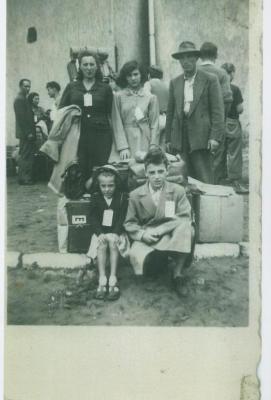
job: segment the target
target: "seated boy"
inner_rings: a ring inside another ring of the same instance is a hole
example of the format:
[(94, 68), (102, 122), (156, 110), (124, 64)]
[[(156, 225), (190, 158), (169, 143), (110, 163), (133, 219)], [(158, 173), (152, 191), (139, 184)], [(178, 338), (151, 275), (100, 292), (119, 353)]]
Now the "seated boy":
[(144, 160), (147, 182), (130, 193), (130, 197), (127, 214), (124, 226), (133, 243), (130, 250), (130, 261), (136, 274), (142, 274), (146, 256), (152, 254), (149, 259), (153, 256), (153, 261), (158, 258), (163, 259), (164, 254), (174, 259), (173, 284), (176, 291), (179, 296), (183, 296), (187, 294), (187, 290), (184, 284), (186, 279), (183, 274), (183, 269), (188, 266), (192, 259), (191, 254), (193, 234), (194, 231), (192, 225), (190, 204), (186, 196), (184, 188), (174, 183), (166, 182), (168, 163), (165, 153), (160, 148), (154, 147), (149, 150)]

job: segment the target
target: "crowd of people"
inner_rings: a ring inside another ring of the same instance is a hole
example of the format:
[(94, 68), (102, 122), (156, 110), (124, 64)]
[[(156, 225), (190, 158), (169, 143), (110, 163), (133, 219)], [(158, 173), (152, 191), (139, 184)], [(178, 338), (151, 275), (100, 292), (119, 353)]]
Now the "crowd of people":
[[(46, 87), (53, 103), (50, 111), (45, 111), (39, 104), (39, 93), (30, 93), (31, 83), (29, 79), (22, 79), (19, 84), (20, 91), (14, 102), (16, 121), (16, 136), (19, 140), (20, 151), (18, 179), (19, 184), (28, 185), (33, 184), (32, 173), (33, 155), (37, 148), (37, 127), (51, 141), (55, 140), (65, 156), (65, 166), (77, 157), (87, 191), (91, 182), (92, 191), (91, 202), (91, 223), (93, 234), (88, 254), (91, 260), (97, 259), (99, 274), (99, 282), (96, 294), (97, 299), (117, 300), (120, 293), (117, 281), (117, 268), (119, 255), (127, 254), (127, 248), (133, 241), (129, 251), (130, 261), (136, 271), (143, 260), (161, 261), (170, 258), (173, 264), (173, 284), (178, 295), (184, 296), (186, 276), (184, 272), (191, 263), (193, 250), (194, 234), (190, 204), (182, 186), (167, 181), (168, 165), (168, 154), (176, 155), (184, 161), (189, 176), (208, 184), (232, 184), (238, 194), (248, 192), (241, 184), (242, 174), (242, 133), (239, 116), (243, 111), (241, 90), (231, 83), (234, 77), (235, 67), (228, 62), (219, 67), (215, 64), (217, 57), (217, 48), (213, 43), (205, 42), (198, 51), (194, 43), (185, 40), (172, 57), (180, 62), (183, 73), (170, 81), (169, 88), (163, 80), (163, 72), (159, 66), (154, 65), (149, 68), (147, 75), (140, 64), (134, 60), (125, 63), (118, 74), (111, 74), (111, 79), (105, 79), (101, 67), (101, 60), (95, 52), (85, 49), (78, 54), (78, 77), (70, 81), (60, 96), (60, 86), (56, 81), (48, 82)], [(118, 171), (111, 162), (126, 162), (142, 153), (147, 181), (128, 195), (121, 188)], [(107, 255), (109, 259), (110, 275), (106, 276)], [(74, 125), (75, 115), (80, 122)]]

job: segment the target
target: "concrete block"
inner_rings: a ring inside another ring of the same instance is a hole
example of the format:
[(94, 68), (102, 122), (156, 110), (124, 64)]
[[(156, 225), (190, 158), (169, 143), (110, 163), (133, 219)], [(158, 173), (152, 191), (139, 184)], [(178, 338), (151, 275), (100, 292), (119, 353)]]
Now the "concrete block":
[(203, 244), (196, 244), (195, 251), (195, 258), (199, 260), (200, 259), (206, 258), (221, 257), (238, 257), (240, 253), (240, 248), (238, 244), (226, 243), (205, 243)]
[(62, 268), (68, 269), (81, 268), (88, 264), (88, 259), (85, 254), (73, 254), (65, 253), (67, 254), (55, 253), (37, 253), (35, 254), (28, 254), (23, 255), (22, 262), (24, 268), (28, 268), (36, 264), (38, 267), (45, 268), (61, 269)]
[(10, 251), (6, 253), (5, 258), (5, 265), (8, 267), (14, 268), (17, 267), (19, 260), (19, 258), (21, 254), (22, 253), (14, 251)]
[(239, 243), (240, 249), (240, 253), (242, 256), (249, 257), (249, 242), (241, 242)]

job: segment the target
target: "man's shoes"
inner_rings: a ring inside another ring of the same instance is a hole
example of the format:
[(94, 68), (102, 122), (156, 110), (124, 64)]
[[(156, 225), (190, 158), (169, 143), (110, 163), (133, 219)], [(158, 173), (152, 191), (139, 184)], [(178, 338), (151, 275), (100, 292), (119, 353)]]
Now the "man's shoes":
[(172, 282), (173, 288), (178, 296), (178, 297), (183, 298), (188, 296), (189, 292), (186, 284), (187, 282), (187, 278), (183, 276), (178, 276), (174, 278), (173, 277)]
[(20, 180), (19, 179), (18, 184), (21, 185), (27, 186), (34, 185), (34, 181), (30, 180), (28, 181), (24, 181)]
[(249, 192), (249, 190), (247, 188), (240, 184), (240, 182), (236, 181), (233, 182), (233, 187), (236, 193), (239, 194), (248, 194)]

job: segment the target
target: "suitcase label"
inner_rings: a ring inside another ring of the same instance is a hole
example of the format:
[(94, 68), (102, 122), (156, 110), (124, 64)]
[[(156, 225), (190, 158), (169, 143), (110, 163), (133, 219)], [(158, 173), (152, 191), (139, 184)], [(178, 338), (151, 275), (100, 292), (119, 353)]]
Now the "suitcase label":
[(73, 215), (72, 218), (72, 224), (75, 225), (79, 225), (86, 224), (87, 220), (86, 222), (86, 215)]

